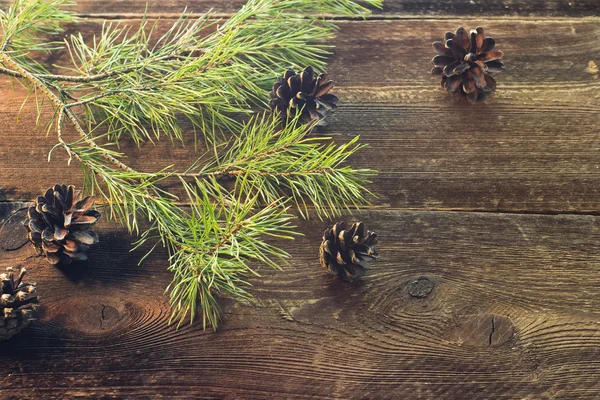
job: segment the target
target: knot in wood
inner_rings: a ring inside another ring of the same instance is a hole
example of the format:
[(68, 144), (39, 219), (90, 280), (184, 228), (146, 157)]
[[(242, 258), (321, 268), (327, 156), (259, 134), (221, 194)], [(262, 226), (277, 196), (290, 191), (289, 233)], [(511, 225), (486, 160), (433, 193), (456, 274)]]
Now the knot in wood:
[[(22, 209), (17, 211), (8, 218), (5, 223), (0, 225), (0, 249), (9, 251), (16, 250), (24, 246), (27, 242), (27, 233), (23, 225), (23, 222), (26, 217), (26, 209)], [(2, 219), (2, 214), (9, 211), (4, 205), (13, 206), (11, 203), (3, 203), (0, 206), (0, 223)]]
[(416, 280), (409, 282), (408, 287), (408, 292), (412, 297), (419, 298), (424, 298), (428, 296), (432, 291), (435, 285), (434, 281), (429, 278), (422, 276)]

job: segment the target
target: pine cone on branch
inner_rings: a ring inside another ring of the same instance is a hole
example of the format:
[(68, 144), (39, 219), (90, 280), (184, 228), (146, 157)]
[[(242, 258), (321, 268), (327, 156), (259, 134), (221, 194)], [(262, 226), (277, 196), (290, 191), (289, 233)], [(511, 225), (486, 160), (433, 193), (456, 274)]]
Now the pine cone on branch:
[(35, 206), (29, 208), (24, 224), (28, 232), (28, 239), (34, 246), (39, 254), (44, 254), (50, 264), (69, 264), (74, 260), (86, 260), (89, 247), (99, 242), (98, 235), (92, 231), (93, 224), (100, 218), (100, 213), (89, 208), (95, 203), (92, 195), (82, 199), (80, 192), (76, 192), (74, 186), (57, 185), (47, 190), (44, 196), (38, 196)]
[(299, 112), (298, 123), (305, 124), (315, 121), (317, 126), (323, 126), (327, 125), (325, 118), (332, 114), (337, 108), (338, 97), (330, 93), (334, 85), (333, 80), (327, 80), (327, 74), (320, 74), (316, 78), (312, 67), (308, 66), (300, 74), (296, 74), (293, 70), (287, 70), (283, 77), (279, 77), (273, 86), (270, 96), (270, 106), (274, 113), (280, 115), (285, 123), (295, 118)]
[(435, 67), (431, 71), (432, 75), (442, 77), (441, 85), (447, 91), (455, 95), (465, 96), (470, 102), (474, 102), (485, 99), (487, 95), (496, 89), (496, 81), (488, 73), (501, 72), (505, 69), (502, 60), (503, 52), (495, 49), (495, 40), (491, 37), (484, 37), (484, 29), (480, 26), (468, 33), (463, 27), (459, 27), (455, 33), (445, 32), (445, 42), (434, 42), (433, 47), (438, 55), (433, 58), (432, 63)]
[(16, 278), (12, 267), (8, 267), (5, 273), (0, 274), (0, 341), (6, 340), (17, 334), (33, 320), (37, 311), (37, 307), (38, 297), (36, 293), (36, 287), (35, 283), (27, 283), (22, 281), (26, 271), (23, 267)]
[(325, 231), (319, 253), (321, 265), (330, 273), (345, 281), (352, 281), (355, 279), (366, 275), (369, 267), (368, 261), (377, 258), (379, 254), (373, 249), (377, 242), (377, 235), (373, 232), (365, 231), (363, 222), (354, 223), (350, 228), (345, 222), (335, 224), (332, 228)]

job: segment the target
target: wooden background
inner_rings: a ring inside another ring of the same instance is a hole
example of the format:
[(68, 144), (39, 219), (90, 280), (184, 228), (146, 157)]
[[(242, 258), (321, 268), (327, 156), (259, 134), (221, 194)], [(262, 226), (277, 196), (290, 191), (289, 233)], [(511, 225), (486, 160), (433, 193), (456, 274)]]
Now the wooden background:
[[(284, 398), (457, 399), (594, 399), (600, 397), (600, 84), (600, 3), (596, 0), (386, 0), (384, 8), (365, 21), (338, 20), (340, 28), (329, 70), (342, 103), (326, 132), (342, 142), (357, 134), (370, 146), (351, 160), (354, 166), (381, 170), (371, 189), (379, 195), (373, 206), (348, 220), (361, 219), (381, 236), (380, 257), (369, 277), (350, 286), (330, 279), (318, 264), (317, 249), (327, 221), (298, 221), (303, 237), (282, 245), (293, 254), (293, 266), (280, 273), (261, 268), (262, 279), (252, 279), (255, 301), (247, 306), (223, 300), (225, 319), (218, 334), (195, 325), (177, 330), (167, 325), (169, 308), (163, 290), (170, 280), (165, 251), (158, 251), (143, 266), (136, 266), (142, 252), (129, 252), (131, 239), (118, 225), (100, 223), (101, 244), (91, 252), (91, 262), (70, 269), (55, 269), (36, 257), (11, 213), (56, 182), (82, 184), (77, 166), (67, 167), (63, 154), (46, 163), (46, 156), (56, 139), (33, 127), (34, 107), (25, 107), (18, 124), (14, 121), (25, 91), (11, 90), (6, 79), (0, 77), (0, 222), (8, 221), (0, 232), (0, 266), (25, 265), (43, 297), (43, 317), (20, 335), (0, 345), (0, 398)], [(497, 75), (498, 93), (487, 103), (471, 105), (449, 98), (430, 75), (431, 43), (462, 24), (468, 29), (482, 24), (505, 53), (506, 73)], [(104, 1), (79, 0), (78, 9), (86, 19), (72, 31), (97, 32), (103, 17), (135, 22), (145, 7), (146, 0)], [(167, 0), (148, 4), (151, 15), (170, 19), (185, 6), (198, 14), (212, 7), (220, 14), (231, 14), (244, 0)], [(160, 164), (187, 163), (194, 156), (189, 150), (165, 145), (132, 150), (130, 164), (143, 169)]]

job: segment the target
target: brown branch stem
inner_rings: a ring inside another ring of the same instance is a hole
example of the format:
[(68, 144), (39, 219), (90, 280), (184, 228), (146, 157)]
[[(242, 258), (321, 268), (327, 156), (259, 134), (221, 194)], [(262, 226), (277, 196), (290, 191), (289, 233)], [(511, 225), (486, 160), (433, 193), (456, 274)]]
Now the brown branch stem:
[(1, 73), (8, 76), (19, 78), (23, 78), (23, 76), (17, 72), (13, 70), (9, 69), (5, 67), (0, 66), (0, 73)]
[(121, 93), (121, 91), (107, 91), (107, 92), (100, 94), (90, 98), (67, 104), (63, 105), (65, 109), (72, 108), (88, 104), (100, 99), (113, 95)]
[[(99, 81), (118, 75), (140, 70), (139, 64), (121, 69), (93, 75), (76, 76), (68, 75), (44, 74), (39, 74), (27, 73), (28, 76), (32, 76), (39, 80), (45, 80), (60, 81), (72, 83), (89, 83)], [(178, 54), (171, 54), (165, 56), (157, 57), (148, 59), (144, 64), (151, 65), (157, 62), (166, 61), (177, 59), (185, 59), (185, 56)], [(0, 73), (17, 78), (27, 78), (24, 74), (16, 68), (14, 68), (14, 63), (10, 65), (15, 69), (0, 67)]]
[[(169, 175), (185, 178), (193, 178), (191, 177), (201, 178), (214, 177), (218, 179), (223, 179), (231, 177), (237, 177), (246, 174), (250, 170), (242, 169), (225, 169), (209, 172), (187, 173), (173, 173)], [(328, 171), (328, 169), (314, 169), (316, 170), (299, 171), (277, 172), (267, 172), (255, 171), (254, 173), (259, 176), (266, 177), (266, 176), (273, 177), (288, 177), (296, 175), (303, 175), (322, 174)]]
[[(66, 106), (64, 102), (42, 82), (38, 76), (29, 72), (21, 66), (5, 53), (0, 53), (0, 60), (6, 65), (10, 67), (19, 74), (22, 78), (27, 80), (31, 84), (45, 94), (58, 110), (66, 115), (73, 125), (78, 133), (91, 148), (99, 148), (95, 141), (90, 138), (88, 133), (83, 128), (79, 122), (74, 112)], [(104, 159), (121, 169), (131, 172), (137, 172), (114, 157), (102, 151), (100, 153)], [(62, 137), (58, 138), (62, 140)]]

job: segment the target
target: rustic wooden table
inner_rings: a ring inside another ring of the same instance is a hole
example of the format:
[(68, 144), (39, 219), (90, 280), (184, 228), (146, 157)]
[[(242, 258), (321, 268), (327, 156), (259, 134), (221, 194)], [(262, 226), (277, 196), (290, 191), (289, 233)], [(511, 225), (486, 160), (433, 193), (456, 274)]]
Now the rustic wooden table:
[[(158, 251), (142, 266), (136, 264), (142, 252), (129, 252), (132, 238), (116, 224), (100, 224), (101, 243), (92, 253), (91, 261), (77, 268), (57, 270), (35, 256), (13, 219), (0, 230), (0, 266), (25, 265), (37, 281), (43, 300), (42, 318), (18, 336), (0, 345), (0, 398), (286, 398), (500, 399), (599, 398), (600, 392), (600, 79), (594, 64), (600, 64), (600, 3), (596, 0), (451, 0), (387, 0), (384, 8), (365, 21), (338, 20), (340, 28), (329, 70), (336, 80), (341, 105), (326, 131), (342, 142), (357, 134), (370, 146), (352, 160), (353, 165), (381, 170), (371, 189), (380, 197), (356, 217), (381, 235), (380, 258), (369, 277), (351, 286), (331, 280), (318, 264), (317, 249), (326, 223), (315, 218), (299, 224), (304, 237), (282, 245), (293, 254), (293, 266), (282, 272), (261, 269), (262, 278), (252, 279), (256, 299), (250, 306), (223, 300), (225, 319), (218, 334), (196, 325), (177, 330), (167, 325), (169, 310), (163, 290), (170, 281), (165, 251)], [(55, 182), (82, 184), (79, 168), (67, 165), (62, 154), (46, 164), (47, 153), (56, 141), (34, 126), (34, 106), (25, 106), (17, 124), (15, 116), (26, 92), (0, 79), (0, 149), (1, 221)], [(430, 43), (461, 24), (470, 29), (482, 24), (505, 53), (506, 72), (497, 76), (499, 92), (489, 102), (470, 106), (450, 99), (428, 73), (433, 52)], [(79, 0), (78, 10), (86, 19), (70, 29), (97, 32), (104, 17), (136, 23), (146, 4), (143, 0), (103, 1)], [(221, 14), (232, 13), (243, 0), (167, 0), (148, 4), (151, 15), (172, 18), (185, 7), (197, 13), (213, 7)], [(135, 168), (190, 162), (190, 150), (164, 145), (143, 147), (144, 157), (137, 157), (135, 147), (127, 148)]]

